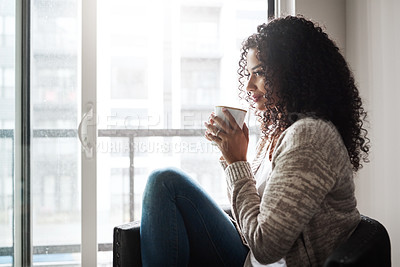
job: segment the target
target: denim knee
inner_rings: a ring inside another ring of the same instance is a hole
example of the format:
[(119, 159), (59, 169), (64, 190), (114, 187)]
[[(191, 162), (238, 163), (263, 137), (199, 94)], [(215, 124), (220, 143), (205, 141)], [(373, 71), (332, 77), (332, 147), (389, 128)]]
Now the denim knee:
[(174, 168), (164, 168), (162, 169), (158, 169), (151, 172), (148, 179), (147, 184), (152, 187), (157, 187), (166, 183), (164, 182), (171, 182), (176, 180), (177, 179), (181, 179), (183, 176), (180, 171)]
[(155, 170), (149, 175), (149, 177), (147, 181), (146, 188), (143, 196), (143, 200), (148, 197), (152, 197), (155, 195), (157, 195), (162, 191), (171, 185), (179, 181), (181, 181), (184, 177), (180, 171), (176, 169), (172, 168), (165, 168), (161, 169)]

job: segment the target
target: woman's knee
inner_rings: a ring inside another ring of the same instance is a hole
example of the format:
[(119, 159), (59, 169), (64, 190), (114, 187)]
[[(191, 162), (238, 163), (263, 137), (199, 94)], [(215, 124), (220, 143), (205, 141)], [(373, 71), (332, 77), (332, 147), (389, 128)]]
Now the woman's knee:
[(153, 186), (158, 186), (161, 184), (165, 184), (165, 182), (170, 182), (177, 179), (180, 179), (182, 175), (179, 172), (179, 171), (173, 168), (165, 168), (161, 169), (153, 170), (149, 176), (147, 183)]
[(174, 196), (177, 186), (184, 184), (185, 177), (179, 170), (172, 168), (164, 168), (162, 169), (154, 170), (149, 176), (147, 182), (145, 190), (143, 194), (143, 204), (149, 204), (155, 201), (159, 201), (160, 199), (164, 199), (165, 197), (170, 198), (174, 198)]
[(149, 192), (153, 192), (170, 187), (170, 186), (174, 187), (174, 185), (178, 184), (182, 184), (187, 177), (179, 170), (174, 168), (162, 168), (164, 169), (159, 169), (155, 170), (149, 175), (146, 187), (146, 191)]

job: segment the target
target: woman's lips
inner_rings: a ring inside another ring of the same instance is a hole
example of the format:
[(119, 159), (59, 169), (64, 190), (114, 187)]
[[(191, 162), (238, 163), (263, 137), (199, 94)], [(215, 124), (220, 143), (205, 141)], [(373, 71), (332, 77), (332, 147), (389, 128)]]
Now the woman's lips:
[(256, 96), (258, 95), (253, 95), (252, 97), (251, 95), (251, 99), (255, 102), (258, 102), (261, 97), (262, 99), (262, 96), (260, 95)]

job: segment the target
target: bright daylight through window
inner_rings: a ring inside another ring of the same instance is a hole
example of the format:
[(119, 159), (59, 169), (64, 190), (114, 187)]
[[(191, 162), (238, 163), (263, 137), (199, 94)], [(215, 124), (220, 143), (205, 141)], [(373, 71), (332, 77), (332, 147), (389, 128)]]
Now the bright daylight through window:
[(1, 0), (0, 3), (0, 267), (5, 264), (9, 266), (13, 261), (12, 253), (14, 240), (13, 233), (13, 215), (14, 211), (13, 206), (14, 152), (15, 113), (14, 102), (15, 80), (14, 82), (15, 64), (14, 48), (15, 42), (15, 6), (12, 0)]
[[(140, 218), (142, 193), (150, 170), (164, 166), (176, 166), (182, 168), (194, 178), (221, 204), (227, 204), (225, 182), (218, 162), (219, 152), (203, 136), (205, 130), (203, 125), (215, 105), (236, 103), (237, 95), (237, 73), (240, 44), (245, 37), (256, 31), (256, 26), (267, 21), (267, 0), (217, 0), (203, 1), (153, 0), (147, 1), (125, 0), (97, 1), (97, 67), (97, 112), (98, 141), (96, 145), (97, 163), (98, 266), (112, 266), (112, 227)], [(32, 159), (31, 174), (33, 245), (33, 266), (81, 266), (81, 193), (81, 148), (76, 132), (81, 116), (80, 106), (81, 84), (81, 22), (84, 15), (81, 11), (81, 0), (31, 0), (31, 79)], [(12, 266), (12, 251), (13, 237), (12, 223), (13, 175), (14, 79), (13, 38), (15, 23), (12, 0), (0, 0), (0, 109), (0, 266)]]

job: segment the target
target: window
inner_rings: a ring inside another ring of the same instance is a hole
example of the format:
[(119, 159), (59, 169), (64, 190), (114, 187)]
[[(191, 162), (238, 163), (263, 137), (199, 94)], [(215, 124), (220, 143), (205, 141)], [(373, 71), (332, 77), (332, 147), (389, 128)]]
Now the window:
[[(114, 226), (132, 220), (140, 219), (142, 194), (150, 171), (157, 167), (172, 166), (182, 168), (205, 187), (208, 192), (221, 204), (228, 204), (223, 174), (218, 162), (219, 151), (203, 137), (204, 129), (203, 123), (217, 104), (224, 103), (233, 103), (237, 97), (237, 70), (241, 41), (256, 30), (256, 26), (267, 20), (267, 1), (253, 1), (251, 8), (245, 0), (234, 4), (229, 2), (213, 1), (205, 3), (201, 1), (179, 2), (156, 0), (148, 2), (125, 1), (120, 0), (114, 3), (106, 1), (99, 2), (98, 11), (98, 93), (100, 120), (99, 124), (98, 153), (98, 204), (99, 208), (98, 233), (99, 243), (112, 243), (110, 232)], [(111, 253), (101, 253), (101, 258), (111, 260)], [(252, 135), (252, 143), (257, 138)], [(175, 129), (181, 129), (178, 135)]]
[[(93, 66), (97, 74), (97, 119), (98, 137), (96, 146), (97, 168), (97, 195), (97, 218), (98, 266), (112, 266), (112, 231), (114, 226), (140, 218), (142, 194), (149, 172), (155, 168), (165, 166), (176, 166), (182, 168), (202, 184), (220, 204), (228, 203), (222, 171), (218, 163), (219, 151), (203, 137), (204, 129), (203, 123), (217, 104), (233, 104), (237, 96), (237, 80), (236, 73), (241, 40), (256, 30), (257, 25), (267, 20), (267, 1), (261, 0), (231, 2), (218, 0), (205, 2), (200, 0), (187, 1), (157, 0), (145, 1), (116, 0), (97, 2), (97, 66)], [(31, 144), (32, 241), (34, 266), (81, 265), (82, 195), (89, 193), (82, 191), (81, 146), (77, 137), (77, 129), (81, 116), (81, 92), (87, 89), (81, 87), (81, 64), (84, 57), (81, 53), (81, 26), (85, 13), (81, 11), (82, 1), (70, 0), (51, 1), (45, 0), (33, 0), (31, 4), (30, 46)], [(0, 5), (0, 54), (3, 59), (0, 63), (0, 168), (0, 265), (12, 266), (13, 237), (14, 125), (15, 76), (14, 53), (15, 1), (3, 0)]]

